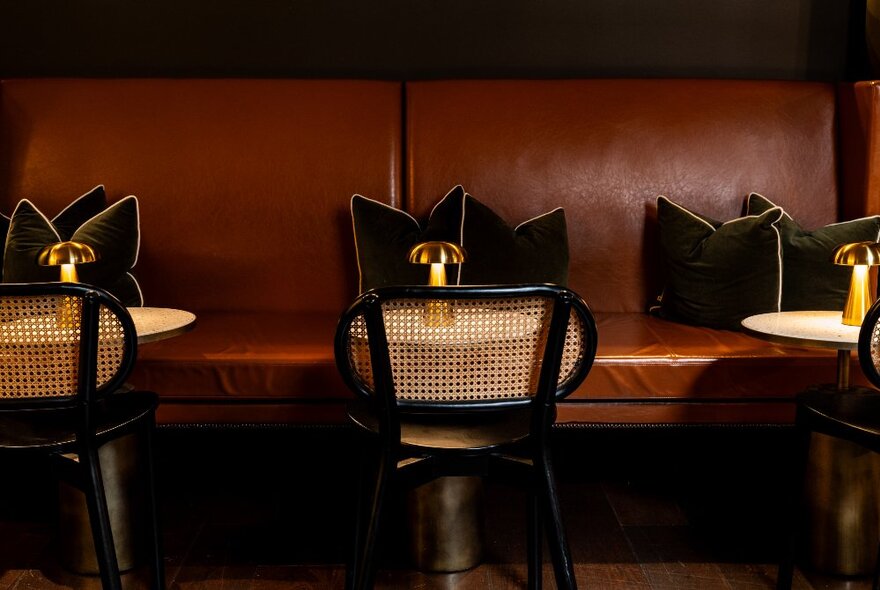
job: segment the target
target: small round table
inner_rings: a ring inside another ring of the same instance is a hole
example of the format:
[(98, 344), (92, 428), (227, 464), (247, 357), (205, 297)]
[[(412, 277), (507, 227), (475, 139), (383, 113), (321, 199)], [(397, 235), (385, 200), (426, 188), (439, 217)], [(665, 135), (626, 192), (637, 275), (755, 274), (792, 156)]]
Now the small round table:
[[(880, 457), (853, 443), (822, 434), (812, 433), (805, 486), (809, 526), (809, 550), (811, 563), (819, 570), (846, 575), (867, 574), (873, 570), (880, 524), (876, 519), (876, 507), (880, 502), (880, 491), (874, 483), (880, 475)], [(841, 324), (842, 313), (838, 311), (790, 311), (753, 315), (742, 320), (744, 332), (754, 337), (780, 344), (837, 350), (837, 390), (843, 392), (850, 389), (850, 373), (851, 351), (857, 350), (860, 327)]]
[(789, 311), (754, 315), (743, 319), (742, 324), (745, 333), (757, 338), (784, 345), (802, 346), (831, 349), (836, 349), (838, 354), (837, 373), (837, 387), (841, 390), (849, 389), (851, 352), (857, 349), (860, 327), (841, 324), (842, 312), (832, 311)]
[[(119, 568), (123, 571), (135, 566), (135, 528), (137, 496), (134, 492), (137, 480), (136, 473), (138, 466), (138, 441), (134, 433), (116, 439), (100, 447), (99, 454), (107, 504), (111, 517), (111, 529), (113, 533)], [(62, 561), (67, 568), (78, 573), (97, 574), (99, 570), (94, 550), (87, 508), (83, 494), (67, 483), (61, 481), (59, 493), (59, 534), (63, 541), (60, 545)], [(194, 328), (196, 317), (193, 313), (177, 309), (149, 307), (130, 307), (128, 311), (134, 323), (138, 345), (159, 341), (180, 335)]]
[(193, 329), (197, 317), (192, 312), (169, 308), (145, 307), (132, 307), (127, 309), (134, 323), (139, 345), (175, 337)]

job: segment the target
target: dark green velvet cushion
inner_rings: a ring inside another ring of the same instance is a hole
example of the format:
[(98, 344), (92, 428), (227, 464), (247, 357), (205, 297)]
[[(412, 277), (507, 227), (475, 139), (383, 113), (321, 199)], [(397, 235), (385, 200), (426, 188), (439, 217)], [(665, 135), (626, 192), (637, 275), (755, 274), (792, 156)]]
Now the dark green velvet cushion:
[[(9, 229), (10, 219), (4, 215), (0, 214), (0, 244), (5, 244), (6, 237)], [(2, 280), (3, 254), (3, 247), (0, 247), (0, 280)]]
[(662, 316), (672, 320), (722, 329), (739, 330), (741, 319), (754, 314), (779, 311), (781, 296), (781, 271), (779, 223), (783, 215), (781, 208), (772, 208), (758, 216), (747, 216), (722, 223), (692, 212), (662, 196), (657, 201), (661, 245), (667, 268), (667, 285), (661, 300), (660, 311)]
[[(830, 225), (811, 231), (805, 230), (785, 212), (779, 224), (782, 241), (783, 267), (782, 311), (809, 310), (843, 310), (853, 270), (849, 267), (834, 265), (831, 261), (833, 251), (839, 244), (864, 241), (877, 241), (880, 236), (880, 215)], [(760, 214), (777, 206), (764, 196), (752, 192), (747, 199), (747, 213)]]
[(532, 283), (551, 283), (566, 286), (568, 282), (569, 255), (565, 214), (563, 209), (559, 208), (524, 222), (515, 227), (510, 226), (490, 208), (469, 194), (464, 199), (464, 216), (462, 244), (467, 254), (466, 262), (460, 266), (461, 275), (459, 283), (464, 285)]
[(54, 217), (51, 221), (63, 241), (70, 240), (76, 230), (90, 219), (102, 212), (107, 206), (106, 192), (103, 185), (98, 185), (72, 202)]
[[(139, 306), (143, 304), (140, 288), (130, 271), (137, 261), (139, 245), (139, 219), (137, 198), (129, 196), (87, 218), (77, 227), (78, 218), (87, 209), (96, 206), (98, 200), (90, 198), (79, 207), (69, 207), (51, 221), (29, 200), (21, 200), (12, 215), (4, 252), (3, 282), (58, 281), (60, 270), (56, 267), (42, 267), (37, 262), (38, 253), (47, 245), (68, 239), (91, 245), (99, 255), (99, 261), (76, 266), (80, 281), (107, 289), (127, 306)], [(59, 226), (55, 225), (54, 220), (60, 220)]]
[[(461, 243), (461, 220), (464, 192), (462, 186), (456, 186), (434, 207), (425, 226), (421, 226), (417, 220), (405, 212), (380, 202), (358, 195), (352, 196), (351, 207), (360, 276), (360, 292), (377, 287), (395, 285), (427, 285), (430, 270), (428, 266), (409, 263), (407, 257), (411, 248), (418, 243), (437, 240)], [(454, 284), (453, 278), (457, 273), (454, 266), (450, 265), (447, 269), (449, 283)]]
[[(62, 240), (69, 240), (74, 231), (83, 223), (101, 211), (106, 207), (106, 196), (103, 185), (98, 185), (73, 201), (51, 220)], [(2, 280), (2, 271), (6, 238), (9, 230), (11, 219), (0, 214), (0, 244), (4, 244), (0, 249), (0, 280)]]

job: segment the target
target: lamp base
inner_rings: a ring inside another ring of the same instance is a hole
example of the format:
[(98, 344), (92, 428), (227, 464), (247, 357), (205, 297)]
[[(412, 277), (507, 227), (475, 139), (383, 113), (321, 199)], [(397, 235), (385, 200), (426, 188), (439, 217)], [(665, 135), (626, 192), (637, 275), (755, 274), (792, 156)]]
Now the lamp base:
[(857, 326), (861, 325), (865, 316), (876, 298), (876, 288), (872, 281), (868, 280), (869, 272), (869, 267), (866, 265), (855, 265), (853, 269), (852, 277), (849, 292), (842, 316), (842, 321), (843, 325)]

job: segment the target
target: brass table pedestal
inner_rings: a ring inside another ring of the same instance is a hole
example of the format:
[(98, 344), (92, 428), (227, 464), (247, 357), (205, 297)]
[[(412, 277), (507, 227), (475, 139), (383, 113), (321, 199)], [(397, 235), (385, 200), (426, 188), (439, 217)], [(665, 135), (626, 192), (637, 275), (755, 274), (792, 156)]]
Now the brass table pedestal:
[(472, 568), (479, 564), (482, 556), (482, 543), (484, 528), (484, 515), (483, 482), (480, 477), (469, 476), (465, 477), (442, 477), (408, 492), (407, 504), (410, 527), (410, 541), (413, 557), (419, 570), (434, 572), (455, 572)]
[[(866, 574), (873, 571), (880, 528), (880, 474), (880, 460), (877, 455), (853, 443), (814, 433), (811, 439), (805, 485), (808, 546), (807, 553), (814, 568), (828, 573), (846, 575)], [(742, 320), (744, 333), (778, 344), (823, 348), (837, 350), (837, 384), (824, 386), (844, 394), (850, 387), (851, 352), (858, 349), (860, 327), (842, 324), (842, 313), (834, 311), (792, 311), (760, 314)]]
[(806, 503), (808, 523), (809, 559), (814, 568), (823, 572), (846, 575), (872, 574), (877, 556), (878, 537), (880, 529), (880, 455), (853, 443), (813, 432), (811, 441), (806, 478)]
[[(119, 569), (123, 571), (134, 568), (139, 549), (135, 542), (143, 536), (138, 533), (143, 530), (138, 519), (139, 507), (143, 505), (142, 485), (138, 485), (137, 470), (138, 441), (136, 434), (130, 434), (103, 445), (99, 450), (102, 475)], [(97, 563), (85, 496), (81, 491), (63, 481), (59, 486), (60, 503), (59, 526), (61, 563), (69, 570), (81, 574), (99, 574), (99, 568)]]

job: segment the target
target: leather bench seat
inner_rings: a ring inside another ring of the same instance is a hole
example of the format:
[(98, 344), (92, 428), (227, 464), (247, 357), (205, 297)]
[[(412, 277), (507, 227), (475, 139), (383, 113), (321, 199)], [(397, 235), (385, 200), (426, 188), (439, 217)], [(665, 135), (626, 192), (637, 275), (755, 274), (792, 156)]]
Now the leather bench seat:
[(331, 344), (338, 316), (358, 295), (358, 270), (349, 209), (351, 194), (360, 193), (422, 220), (449, 189), (459, 183), (513, 226), (561, 206), (565, 209), (569, 246), (569, 286), (587, 301), (599, 320), (599, 354), (590, 376), (559, 408), (559, 422), (594, 424), (784, 424), (793, 421), (793, 395), (809, 385), (835, 380), (835, 351), (778, 347), (740, 334), (671, 323), (642, 313), (664, 288), (664, 262), (659, 249), (656, 198), (659, 193), (714, 219), (729, 220), (741, 215), (744, 196), (754, 190), (779, 203), (806, 229), (880, 212), (880, 87), (875, 81), (852, 84), (755, 80), (443, 80), (407, 81), (255, 79), (17, 79), (0, 81), (0, 213), (9, 215), (20, 198), (30, 198), (50, 219), (86, 190), (103, 183), (112, 203), (131, 193), (139, 196), (141, 248), (135, 270), (148, 306), (188, 309), (199, 318), (189, 334), (143, 346), (130, 383), (160, 393), (159, 422), (182, 424), (340, 424), (352, 395), (337, 376)]
[(139, 348), (137, 365), (129, 379), (139, 387), (162, 392), (162, 403), (158, 421), (168, 423), (312, 423), (343, 422), (345, 403), (353, 398), (338, 375), (333, 356), (332, 343), (338, 314), (264, 312), (200, 312), (195, 329), (179, 337), (143, 345)]
[[(786, 422), (790, 417), (792, 395), (811, 384), (834, 381), (836, 357), (834, 351), (776, 346), (736, 332), (710, 330), (674, 323), (639, 313), (598, 313), (597, 318), (600, 337), (597, 359), (588, 380), (560, 408), (560, 422), (636, 422), (640, 423), (681, 422)], [(161, 422), (343, 423), (344, 406), (354, 398), (336, 373), (332, 344), (337, 317), (333, 314), (206, 312), (199, 315), (197, 329), (179, 337), (142, 346), (132, 381), (143, 387), (162, 392)]]

